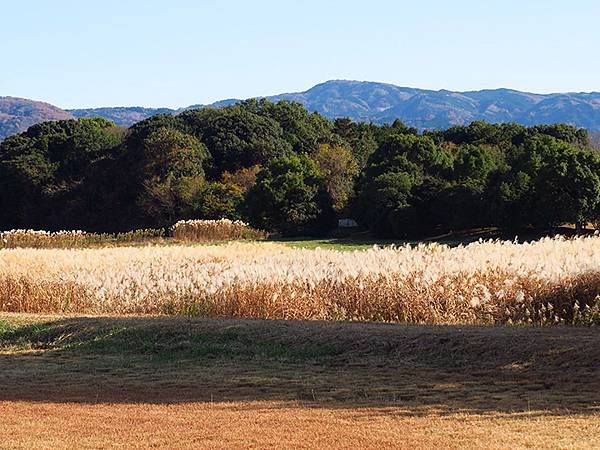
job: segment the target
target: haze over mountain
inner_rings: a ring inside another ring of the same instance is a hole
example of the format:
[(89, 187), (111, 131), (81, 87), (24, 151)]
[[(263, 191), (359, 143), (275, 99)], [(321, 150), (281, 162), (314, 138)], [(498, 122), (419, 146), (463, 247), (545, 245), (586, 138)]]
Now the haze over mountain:
[[(484, 120), (495, 123), (504, 122), (515, 122), (528, 125), (562, 122), (575, 125), (593, 131), (600, 131), (600, 93), (574, 93), (536, 94), (507, 89), (498, 89), (464, 92), (438, 91), (401, 87), (385, 83), (333, 80), (315, 86), (305, 92), (274, 95), (266, 98), (273, 101), (285, 100), (298, 101), (311, 111), (316, 111), (329, 118), (348, 117), (356, 121), (387, 123), (399, 119), (408, 125), (421, 129), (443, 128), (469, 123), (475, 120)], [(209, 105), (194, 105), (177, 110), (166, 108), (114, 107), (87, 109), (62, 110), (47, 104), (8, 97), (0, 97), (0, 139), (16, 132), (22, 131), (32, 124), (45, 120), (55, 120), (73, 117), (103, 117), (123, 126), (127, 126), (158, 113), (177, 113), (186, 109), (206, 107), (222, 107), (240, 101), (236, 99), (223, 100)]]

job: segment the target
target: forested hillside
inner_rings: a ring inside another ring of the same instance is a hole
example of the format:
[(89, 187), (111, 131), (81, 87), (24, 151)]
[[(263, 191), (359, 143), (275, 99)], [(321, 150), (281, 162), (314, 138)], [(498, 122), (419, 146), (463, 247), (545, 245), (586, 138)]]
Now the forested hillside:
[(566, 125), (525, 126), (517, 124), (494, 125), (479, 121), (445, 130), (421, 132), (398, 121), (388, 125), (357, 123), (347, 119), (332, 120), (306, 110), (300, 103), (250, 100), (233, 106), (189, 110), (177, 115), (157, 115), (138, 123), (127, 130), (101, 118), (57, 121), (35, 125), (24, 133), (7, 138), (0, 145), (0, 228), (81, 229), (96, 231), (112, 231), (149, 227), (166, 227), (183, 218), (218, 218), (245, 219), (256, 227), (289, 235), (326, 233), (335, 227), (338, 218), (351, 217), (377, 235), (403, 237), (488, 226), (517, 230), (529, 228), (544, 229), (566, 222), (581, 224), (600, 217), (600, 155), (589, 147), (589, 136), (585, 130)]
[[(579, 93), (537, 94), (505, 89), (498, 89), (464, 92), (438, 91), (401, 87), (383, 83), (335, 80), (320, 84), (304, 92), (275, 95), (265, 98), (274, 102), (285, 100), (299, 102), (310, 111), (315, 111), (330, 119), (347, 117), (357, 122), (391, 124), (397, 119), (420, 130), (431, 129), (444, 129), (456, 125), (467, 125), (473, 121), (482, 120), (492, 123), (518, 123), (529, 126), (543, 124), (566, 123), (593, 131), (600, 131), (600, 93)], [(50, 105), (20, 99), (0, 98), (0, 140), (8, 135), (24, 131), (31, 125), (48, 120), (101, 117), (113, 121), (118, 125), (128, 127), (157, 114), (165, 113), (176, 114), (184, 111), (206, 107), (221, 108), (242, 101), (234, 99), (221, 100), (210, 105), (198, 104), (177, 109), (132, 107), (104, 107), (100, 108), (63, 110)], [(15, 101), (20, 107), (14, 107)]]

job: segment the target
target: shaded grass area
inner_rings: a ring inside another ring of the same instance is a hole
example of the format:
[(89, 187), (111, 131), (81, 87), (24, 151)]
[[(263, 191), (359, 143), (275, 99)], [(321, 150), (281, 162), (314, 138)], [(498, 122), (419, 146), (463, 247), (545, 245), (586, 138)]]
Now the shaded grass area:
[(281, 243), (296, 248), (303, 248), (313, 250), (318, 248), (327, 249), (352, 251), (357, 250), (365, 250), (371, 248), (376, 245), (380, 247), (394, 245), (403, 245), (409, 243), (414, 244), (418, 241), (410, 241), (375, 239), (351, 238), (326, 238), (318, 239), (308, 237), (304, 238), (288, 238), (272, 239), (271, 242)]
[(10, 320), (0, 320), (0, 346), (16, 352), (31, 350), (52, 351), (72, 351), (89, 352), (99, 355), (117, 355), (148, 356), (160, 362), (165, 362), (189, 359), (219, 358), (224, 359), (254, 359), (259, 358), (292, 361), (323, 358), (343, 351), (335, 346), (308, 343), (304, 345), (286, 345), (275, 340), (266, 340), (234, 325), (216, 329), (170, 329), (158, 323), (154, 324), (149, 320), (142, 321), (110, 319), (89, 319), (85, 321), (74, 319), (67, 320), (20, 323)]
[[(422, 243), (437, 243), (447, 245), (452, 247), (471, 243), (481, 239), (485, 240), (496, 239), (522, 242), (539, 240), (544, 237), (551, 237), (558, 234), (567, 237), (573, 237), (578, 235), (572, 226), (564, 226), (551, 230), (526, 230), (519, 233), (509, 232), (494, 228), (483, 228), (466, 230), (412, 239), (387, 239), (374, 237), (368, 232), (353, 233), (347, 236), (341, 237), (316, 238), (312, 237), (273, 238), (269, 241), (280, 243), (298, 248), (316, 249), (316, 248), (354, 251), (355, 250), (365, 250), (375, 246), (384, 247), (389, 246), (416, 245)], [(580, 234), (593, 234), (594, 229), (585, 229)]]
[(278, 401), (302, 401), (344, 408), (356, 405), (406, 407), (414, 414), (431, 410), (485, 412), (543, 411), (547, 413), (596, 414), (600, 407), (600, 334), (593, 328), (434, 327), (354, 323), (168, 318), (66, 317), (7, 315), (0, 318), (0, 401), (149, 403), (162, 404), (193, 402)]
[(367, 233), (356, 233), (348, 236), (340, 237), (319, 238), (309, 237), (279, 238), (273, 238), (269, 240), (272, 242), (281, 243), (293, 247), (299, 248), (314, 249), (318, 248), (327, 249), (352, 251), (357, 250), (365, 250), (375, 246), (384, 247), (389, 246), (416, 245), (420, 243), (432, 243), (434, 242), (451, 246), (456, 246), (473, 242), (481, 238), (488, 239), (500, 237), (501, 235), (496, 229), (485, 229), (483, 230), (472, 230), (462, 233), (452, 233), (436, 236), (418, 239), (388, 239), (375, 237)]

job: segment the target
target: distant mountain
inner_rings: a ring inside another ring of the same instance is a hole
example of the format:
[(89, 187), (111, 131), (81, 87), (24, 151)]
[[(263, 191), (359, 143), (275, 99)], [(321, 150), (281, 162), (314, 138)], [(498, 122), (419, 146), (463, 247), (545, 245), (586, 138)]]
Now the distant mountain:
[[(443, 90), (437, 91), (403, 87), (383, 83), (335, 80), (317, 85), (305, 92), (280, 94), (266, 98), (274, 101), (285, 100), (298, 101), (311, 111), (316, 111), (329, 118), (348, 117), (354, 120), (379, 123), (390, 123), (397, 119), (420, 129), (447, 128), (453, 125), (467, 124), (475, 120), (485, 120), (491, 122), (514, 122), (530, 125), (562, 122), (571, 124), (594, 131), (600, 131), (600, 93), (573, 93), (537, 94), (504, 89), (458, 92)], [(9, 109), (2, 106), (7, 98), (0, 98), (0, 137), (26, 129), (29, 125), (44, 120), (52, 120), (61, 115), (80, 117), (104, 117), (126, 127), (158, 113), (177, 113), (187, 109), (207, 107), (223, 107), (241, 101), (236, 99), (223, 100), (209, 105), (194, 105), (176, 110), (165, 108), (122, 107), (89, 109), (61, 110), (50, 105), (18, 99), (12, 100), (31, 103), (30, 108), (12, 109), (13, 114), (4, 111)], [(8, 120), (1, 114), (10, 114)]]
[(9, 135), (24, 131), (31, 126), (37, 123), (54, 120), (72, 119), (74, 116), (63, 110), (47, 103), (12, 97), (0, 97), (0, 141)]
[(181, 112), (194, 109), (198, 109), (207, 107), (214, 108), (222, 108), (233, 105), (242, 101), (241, 99), (224, 99), (226, 100), (221, 100), (208, 105), (198, 104), (191, 105), (187, 107), (181, 108), (176, 111)]
[(320, 84), (305, 92), (276, 95), (268, 98), (275, 101), (283, 99), (299, 101), (310, 110), (317, 111), (329, 118), (346, 116), (358, 121), (370, 121), (378, 123), (388, 123), (398, 119), (409, 125), (420, 129), (445, 128), (454, 125), (467, 124), (475, 120), (485, 120), (491, 122), (516, 122), (528, 125), (562, 122), (576, 125), (591, 130), (600, 130), (600, 93), (535, 94), (506, 89), (486, 90), (466, 92), (436, 91), (401, 87), (380, 83), (337, 80)]
[(236, 99), (229, 99), (216, 102), (210, 105), (197, 104), (178, 109), (162, 108), (126, 107), (108, 107), (84, 109), (72, 109), (67, 111), (78, 118), (102, 117), (112, 121), (116, 124), (120, 126), (128, 127), (134, 124), (157, 114), (176, 114), (186, 110), (203, 108), (209, 106), (215, 108), (220, 108), (240, 102), (242, 100)]
[(83, 118), (102, 117), (112, 121), (116, 124), (120, 126), (128, 127), (153, 115), (167, 113), (176, 113), (176, 110), (165, 108), (124, 107), (105, 107), (101, 108), (81, 109), (66, 110), (78, 118)]
[(592, 146), (593, 147), (598, 150), (600, 151), (600, 132), (594, 132), (590, 134), (590, 142)]
[[(447, 128), (453, 125), (467, 124), (475, 120), (485, 120), (491, 122), (516, 122), (528, 125), (562, 122), (593, 130), (600, 131), (600, 93), (535, 94), (506, 89), (457, 92), (444, 90), (436, 91), (402, 87), (383, 83), (335, 80), (317, 85), (307, 91), (298, 93), (287, 93), (266, 97), (271, 101), (287, 100), (301, 102), (309, 111), (316, 111), (329, 118), (348, 117), (354, 120), (379, 123), (390, 123), (399, 118), (406, 124), (420, 129)], [(96, 110), (72, 110), (77, 117), (99, 114), (125, 126), (159, 112), (174, 112), (170, 110), (135, 108), (103, 108)], [(227, 99), (208, 105), (193, 105), (176, 111), (209, 106), (219, 108), (242, 101), (238, 99)]]

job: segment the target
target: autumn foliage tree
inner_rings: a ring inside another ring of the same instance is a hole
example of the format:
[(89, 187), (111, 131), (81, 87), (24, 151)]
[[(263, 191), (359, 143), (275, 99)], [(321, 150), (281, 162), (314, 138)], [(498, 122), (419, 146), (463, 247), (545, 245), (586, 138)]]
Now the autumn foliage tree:
[(326, 190), (331, 200), (331, 205), (336, 212), (340, 212), (345, 209), (353, 193), (355, 181), (359, 173), (358, 166), (353, 156), (346, 148), (338, 146), (332, 146), (328, 144), (321, 144), (317, 148), (311, 155), (311, 159), (317, 163)]

